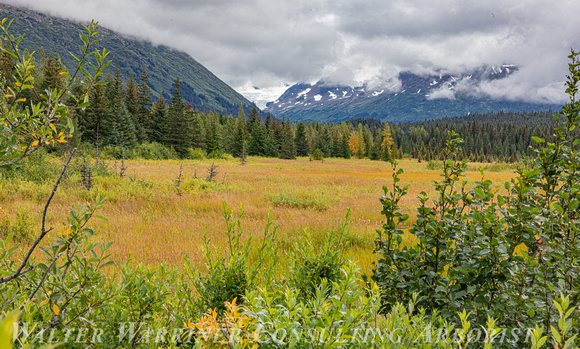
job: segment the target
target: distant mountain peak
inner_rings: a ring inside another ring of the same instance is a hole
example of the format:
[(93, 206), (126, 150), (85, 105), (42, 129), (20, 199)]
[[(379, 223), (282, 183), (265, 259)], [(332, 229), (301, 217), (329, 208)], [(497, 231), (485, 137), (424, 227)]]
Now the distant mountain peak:
[(359, 117), (372, 117), (391, 122), (424, 120), (448, 116), (463, 115), (472, 112), (483, 113), (502, 110), (509, 111), (522, 111), (545, 110), (558, 107), (554, 105), (498, 100), (471, 92), (471, 87), (480, 83), (507, 78), (519, 70), (516, 65), (506, 64), (498, 66), (491, 65), (482, 67), (460, 74), (437, 72), (435, 74), (421, 75), (406, 71), (391, 79), (388, 83), (371, 86), (365, 84), (355, 87), (329, 83), (322, 80), (314, 84), (297, 84), (290, 87), (274, 102), (268, 105), (266, 111), (278, 116), (284, 115), (292, 120), (313, 120), (338, 122)]

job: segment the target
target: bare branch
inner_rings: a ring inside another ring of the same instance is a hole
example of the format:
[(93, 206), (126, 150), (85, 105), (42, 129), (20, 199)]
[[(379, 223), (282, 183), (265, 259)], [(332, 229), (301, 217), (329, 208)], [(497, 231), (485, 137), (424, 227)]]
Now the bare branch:
[[(18, 269), (16, 270), (14, 274), (0, 279), (0, 284), (7, 282), (18, 277), (24, 273), (23, 271), (29, 260), (33, 252), (42, 240), (53, 228), (46, 229), (46, 218), (48, 210), (52, 200), (69, 165), (76, 151), (75, 147), (71, 152), (71, 153), (59, 176), (47, 201), (43, 210), (42, 223), (41, 233), (31, 246), (29, 250)], [(26, 272), (32, 270), (34, 266), (32, 266), (26, 270)]]

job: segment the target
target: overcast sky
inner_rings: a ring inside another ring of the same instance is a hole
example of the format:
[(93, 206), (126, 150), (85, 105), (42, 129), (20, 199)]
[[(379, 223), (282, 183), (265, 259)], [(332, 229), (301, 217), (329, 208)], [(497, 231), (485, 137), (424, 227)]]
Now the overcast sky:
[(364, 83), (379, 85), (404, 69), (424, 74), (435, 71), (460, 72), (484, 65), (517, 64), (521, 69), (506, 81), (476, 87), (480, 92), (512, 99), (559, 102), (564, 101), (564, 81), (571, 46), (580, 51), (580, 0), (363, 0), (82, 0), (3, 0), (10, 4), (27, 7), (61, 17), (86, 21), (94, 19), (110, 29), (185, 51), (238, 91), (261, 104), (266, 100), (275, 100), (289, 85), (299, 82), (313, 82), (322, 79), (352, 86)]

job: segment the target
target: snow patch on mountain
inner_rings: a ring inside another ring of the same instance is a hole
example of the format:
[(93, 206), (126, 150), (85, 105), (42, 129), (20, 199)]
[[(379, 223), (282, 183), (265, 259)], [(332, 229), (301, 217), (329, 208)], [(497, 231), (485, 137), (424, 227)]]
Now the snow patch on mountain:
[(298, 94), (297, 97), (299, 97), (303, 96), (303, 98), (307, 98), (307, 94), (311, 91), (311, 88), (308, 88)]

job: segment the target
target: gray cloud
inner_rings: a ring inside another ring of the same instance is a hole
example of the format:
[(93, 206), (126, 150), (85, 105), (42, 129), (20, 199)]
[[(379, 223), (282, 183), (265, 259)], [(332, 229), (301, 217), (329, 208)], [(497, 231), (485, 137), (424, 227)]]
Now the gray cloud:
[(110, 29), (149, 40), (155, 44), (164, 44), (187, 52), (236, 89), (258, 99), (261, 90), (269, 98), (285, 84), (300, 82), (312, 82), (320, 79), (350, 85), (365, 83), (369, 86), (396, 88), (396, 73), (407, 70), (419, 73), (439, 71), (458, 73), (484, 65), (517, 64), (521, 69), (509, 79), (468, 87), (473, 91), (493, 96), (532, 101), (563, 101), (563, 82), (567, 69), (567, 56), (571, 47), (580, 48), (580, 22), (576, 19), (580, 10), (580, 2), (576, 0), (560, 0), (553, 2), (542, 0), (439, 0), (368, 0), (364, 1), (340, 0), (300, 0), (294, 1), (262, 0), (4, 0), (12, 5), (22, 5), (58, 16), (86, 21), (93, 18)]

